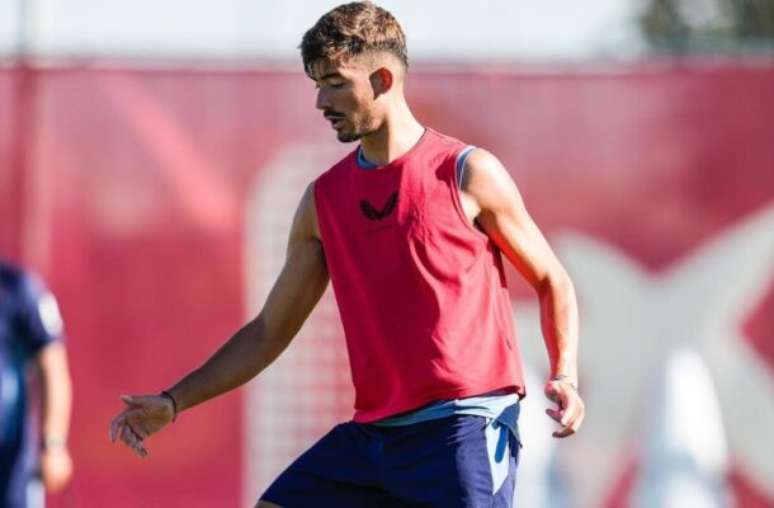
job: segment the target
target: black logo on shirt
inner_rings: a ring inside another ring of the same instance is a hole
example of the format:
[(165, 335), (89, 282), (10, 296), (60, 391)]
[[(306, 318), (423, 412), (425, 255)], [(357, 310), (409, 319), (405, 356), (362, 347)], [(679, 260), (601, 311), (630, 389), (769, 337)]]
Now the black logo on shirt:
[(360, 200), (360, 208), (365, 217), (371, 220), (382, 220), (391, 214), (397, 204), (398, 196), (397, 190), (390, 195), (390, 196), (381, 210), (377, 210), (372, 204), (365, 200)]

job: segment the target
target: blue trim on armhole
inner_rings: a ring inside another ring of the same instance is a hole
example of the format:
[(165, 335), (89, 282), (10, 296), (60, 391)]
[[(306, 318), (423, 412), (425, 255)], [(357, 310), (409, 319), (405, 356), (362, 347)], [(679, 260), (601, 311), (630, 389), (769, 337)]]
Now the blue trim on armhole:
[(462, 150), (461, 150), (457, 157), (456, 164), (456, 180), (458, 189), (461, 189), (462, 182), (462, 178), (464, 174), (465, 163), (466, 163), (468, 157), (473, 150), (477, 148), (476, 146), (472, 145), (468, 145)]

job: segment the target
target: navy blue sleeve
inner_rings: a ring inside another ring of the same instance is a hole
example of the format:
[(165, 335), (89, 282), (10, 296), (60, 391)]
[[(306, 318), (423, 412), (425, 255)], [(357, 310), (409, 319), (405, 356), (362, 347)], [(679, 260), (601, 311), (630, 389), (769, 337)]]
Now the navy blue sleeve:
[(20, 279), (18, 289), (18, 302), (19, 334), (25, 349), (30, 356), (34, 356), (45, 346), (55, 341), (63, 338), (63, 324), (56, 300), (40, 279), (34, 276), (24, 274)]

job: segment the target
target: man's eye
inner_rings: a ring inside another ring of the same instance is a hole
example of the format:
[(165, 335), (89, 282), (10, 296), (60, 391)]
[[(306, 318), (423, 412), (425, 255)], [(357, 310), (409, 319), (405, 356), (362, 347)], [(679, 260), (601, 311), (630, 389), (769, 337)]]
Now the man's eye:
[(315, 83), (315, 89), (326, 88), (339, 89), (343, 87), (344, 87), (345, 83), (333, 82), (324, 82), (322, 83)]

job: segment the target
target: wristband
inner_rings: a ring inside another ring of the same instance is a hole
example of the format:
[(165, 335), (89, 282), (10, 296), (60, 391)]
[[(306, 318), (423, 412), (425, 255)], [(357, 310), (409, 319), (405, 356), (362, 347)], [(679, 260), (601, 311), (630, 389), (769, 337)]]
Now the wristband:
[(171, 401), (173, 410), (172, 422), (175, 422), (177, 417), (178, 412), (178, 408), (177, 403), (175, 399), (168, 391), (164, 390), (162, 391), (161, 391), (159, 395), (168, 399)]
[(570, 380), (569, 376), (562, 374), (551, 377), (551, 381), (564, 382), (568, 383), (577, 393), (578, 389), (577, 386), (571, 381)]
[(43, 436), (41, 443), (41, 447), (43, 451), (46, 451), (54, 449), (62, 449), (66, 447), (66, 441), (64, 437), (53, 435), (48, 436)]

